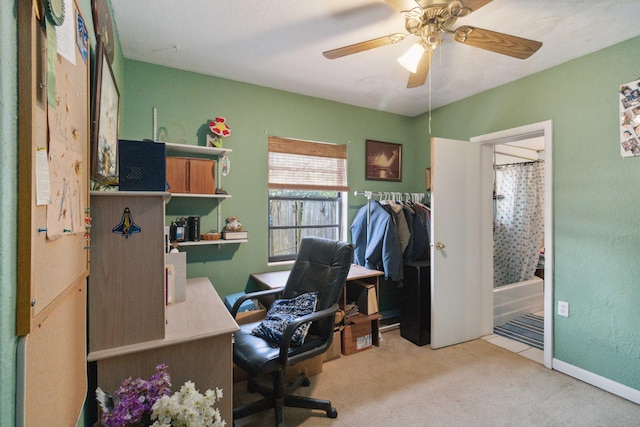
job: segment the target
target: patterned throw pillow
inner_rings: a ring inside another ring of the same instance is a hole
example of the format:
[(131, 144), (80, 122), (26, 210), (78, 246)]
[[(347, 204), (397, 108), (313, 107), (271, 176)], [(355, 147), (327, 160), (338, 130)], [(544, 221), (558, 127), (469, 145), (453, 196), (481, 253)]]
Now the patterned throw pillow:
[[(290, 299), (282, 299), (274, 301), (268, 311), (264, 320), (252, 330), (252, 334), (273, 342), (280, 343), (285, 329), (289, 323), (297, 318), (311, 313), (315, 311), (317, 302), (317, 292), (309, 292)], [(310, 326), (310, 321), (299, 326), (294, 333), (292, 339), (292, 344), (297, 345), (302, 345), (306, 336)]]

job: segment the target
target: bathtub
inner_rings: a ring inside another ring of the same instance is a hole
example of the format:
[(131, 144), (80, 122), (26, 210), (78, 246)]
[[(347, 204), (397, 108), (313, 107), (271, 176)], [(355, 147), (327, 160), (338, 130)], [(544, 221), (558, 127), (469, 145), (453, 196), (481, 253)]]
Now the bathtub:
[(494, 326), (498, 326), (523, 315), (540, 311), (544, 309), (544, 298), (543, 294), (544, 286), (544, 280), (536, 276), (533, 279), (499, 287), (493, 289), (494, 307)]

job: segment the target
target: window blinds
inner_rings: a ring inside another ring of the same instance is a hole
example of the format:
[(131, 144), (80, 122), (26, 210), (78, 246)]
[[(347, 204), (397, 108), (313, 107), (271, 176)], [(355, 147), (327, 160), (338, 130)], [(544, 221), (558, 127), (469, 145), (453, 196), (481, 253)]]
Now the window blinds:
[(291, 189), (315, 191), (348, 191), (347, 178), (347, 154), (346, 145), (315, 142), (269, 136), (268, 141), (269, 162), (268, 185), (269, 189)]

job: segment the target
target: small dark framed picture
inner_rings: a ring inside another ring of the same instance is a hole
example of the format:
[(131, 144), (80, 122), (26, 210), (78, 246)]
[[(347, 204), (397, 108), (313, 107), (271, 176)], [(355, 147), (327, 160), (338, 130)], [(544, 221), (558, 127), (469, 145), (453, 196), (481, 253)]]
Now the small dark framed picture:
[(402, 181), (402, 145), (394, 143), (370, 140), (366, 140), (366, 180)]
[(117, 178), (117, 160), (116, 160), (118, 140), (119, 112), (119, 93), (113, 73), (105, 52), (104, 45), (99, 36), (96, 50), (95, 75), (93, 94), (91, 152), (91, 177), (100, 182)]

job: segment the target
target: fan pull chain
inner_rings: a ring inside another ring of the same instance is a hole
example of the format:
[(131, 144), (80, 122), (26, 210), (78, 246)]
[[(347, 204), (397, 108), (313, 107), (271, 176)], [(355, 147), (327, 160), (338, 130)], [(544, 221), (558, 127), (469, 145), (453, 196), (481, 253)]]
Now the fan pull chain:
[[(429, 97), (429, 113), (428, 128), (430, 136), (432, 132), (431, 127), (432, 116), (431, 111), (432, 101), (431, 96), (432, 98), (432, 72), (431, 69), (428, 75)], [(429, 52), (429, 62), (430, 64), (432, 59), (431, 56), (433, 51), (431, 49)]]
[[(432, 107), (432, 101), (431, 97), (432, 93), (432, 82), (433, 68), (430, 67), (429, 73), (427, 77), (428, 78), (429, 104), (429, 109), (428, 130), (430, 135), (432, 131), (431, 128), (432, 115), (431, 113)], [(442, 49), (439, 49), (439, 62), (441, 67), (442, 55)], [(432, 61), (431, 56), (434, 50), (429, 50), (429, 62), (431, 65)]]
[(428, 77), (429, 83), (429, 112), (428, 127), (429, 133), (431, 136), (432, 131), (431, 130), (431, 122), (432, 118), (431, 111), (431, 74), (430, 72)]

